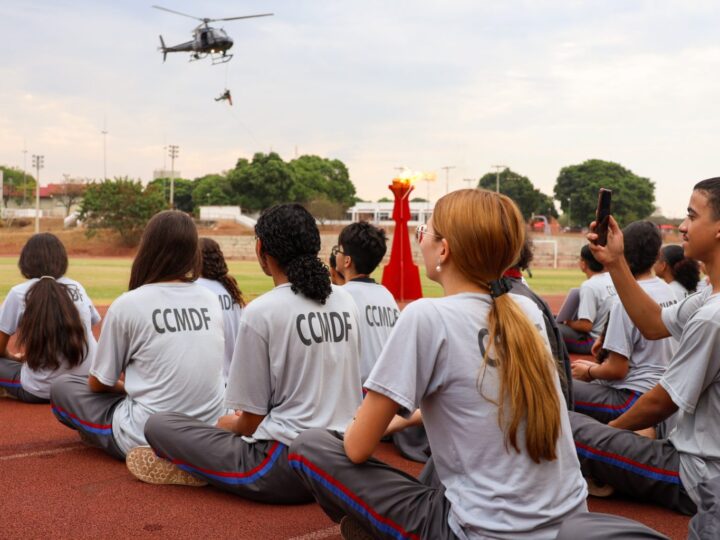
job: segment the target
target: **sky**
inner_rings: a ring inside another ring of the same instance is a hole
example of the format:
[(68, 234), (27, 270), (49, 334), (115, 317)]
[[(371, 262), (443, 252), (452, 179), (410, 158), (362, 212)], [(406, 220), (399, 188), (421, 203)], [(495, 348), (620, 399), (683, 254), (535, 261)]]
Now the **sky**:
[[(387, 187), (399, 167), (437, 173), (438, 181), (418, 183), (416, 196), (436, 198), (504, 164), (550, 195), (561, 167), (597, 158), (613, 161), (656, 183), (656, 203), (668, 217), (683, 217), (693, 183), (720, 174), (718, 139), (720, 116), (720, 5), (713, 1), (557, 0), (552, 1), (418, 0), (311, 0), (263, 0), (223, 1), (155, 0), (165, 7), (200, 17), (227, 17), (273, 11), (273, 17), (218, 23), (235, 41), (232, 61), (215, 67), (207, 61), (189, 62), (187, 53), (169, 54), (165, 64), (158, 49), (160, 33), (168, 46), (189, 40), (196, 22), (137, 1), (79, 0), (0, 0), (0, 35), (5, 45), (0, 70), (0, 164), (30, 169), (32, 154), (45, 155), (41, 184), (60, 181), (63, 177), (102, 178), (105, 163), (108, 175), (150, 180), (154, 169), (170, 168), (166, 145), (180, 146), (176, 167), (186, 179), (233, 168), (238, 158), (273, 150), (287, 160), (307, 153), (344, 161), (361, 198), (374, 200), (390, 194)], [(214, 101), (227, 87), (232, 91), (234, 106)]]

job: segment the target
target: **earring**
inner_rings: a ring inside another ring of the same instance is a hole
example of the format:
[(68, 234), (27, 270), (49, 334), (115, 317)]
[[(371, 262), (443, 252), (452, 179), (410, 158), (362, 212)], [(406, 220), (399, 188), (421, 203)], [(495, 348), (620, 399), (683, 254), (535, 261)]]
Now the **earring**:
[(441, 265), (439, 261), (435, 268), (436, 271), (439, 272), (441, 271)]

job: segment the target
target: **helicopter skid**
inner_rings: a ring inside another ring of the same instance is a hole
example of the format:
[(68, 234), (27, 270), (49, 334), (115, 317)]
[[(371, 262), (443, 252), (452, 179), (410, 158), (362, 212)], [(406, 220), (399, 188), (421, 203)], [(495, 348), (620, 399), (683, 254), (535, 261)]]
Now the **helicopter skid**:
[(209, 53), (194, 53), (190, 55), (189, 62), (191, 62), (205, 59), (210, 56), (212, 65), (216, 65), (223, 64), (230, 61), (233, 57), (233, 54)]

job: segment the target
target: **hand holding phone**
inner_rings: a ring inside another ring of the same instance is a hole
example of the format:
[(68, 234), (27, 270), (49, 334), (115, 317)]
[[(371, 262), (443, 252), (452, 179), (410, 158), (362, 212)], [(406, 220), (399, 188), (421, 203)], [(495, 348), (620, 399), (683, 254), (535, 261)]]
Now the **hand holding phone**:
[(596, 210), (595, 226), (594, 231), (597, 235), (597, 239), (593, 242), (597, 245), (604, 246), (607, 244), (607, 239), (609, 220), (611, 213), (611, 203), (612, 191), (604, 188), (600, 188), (598, 196), (598, 204)]

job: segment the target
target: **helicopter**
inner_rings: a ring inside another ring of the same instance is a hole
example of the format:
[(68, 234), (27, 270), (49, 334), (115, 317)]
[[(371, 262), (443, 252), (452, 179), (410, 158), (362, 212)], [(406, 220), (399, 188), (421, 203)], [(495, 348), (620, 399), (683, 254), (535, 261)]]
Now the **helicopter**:
[(161, 34), (159, 50), (163, 52), (163, 62), (165, 62), (168, 53), (175, 52), (190, 52), (190, 61), (199, 60), (210, 56), (213, 65), (229, 62), (233, 55), (227, 52), (233, 45), (233, 41), (222, 28), (215, 28), (208, 25), (212, 22), (226, 21), (270, 16), (274, 13), (268, 13), (216, 19), (198, 17), (153, 4), (153, 8), (202, 21), (193, 31), (193, 40), (173, 46), (166, 46)]

